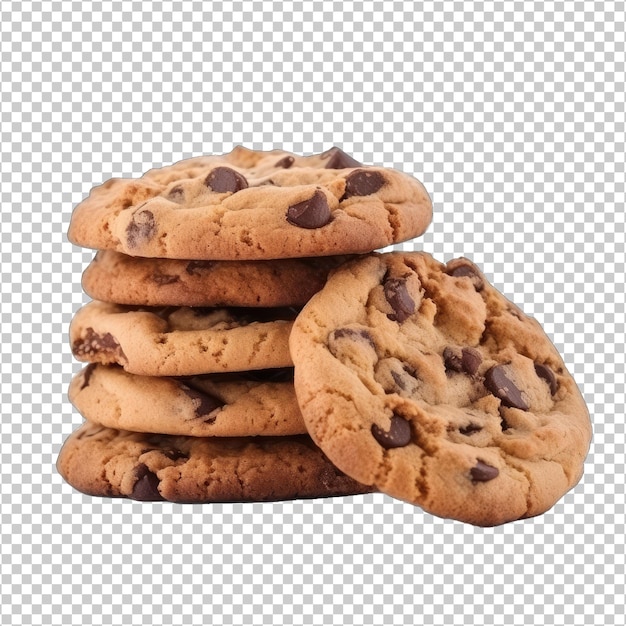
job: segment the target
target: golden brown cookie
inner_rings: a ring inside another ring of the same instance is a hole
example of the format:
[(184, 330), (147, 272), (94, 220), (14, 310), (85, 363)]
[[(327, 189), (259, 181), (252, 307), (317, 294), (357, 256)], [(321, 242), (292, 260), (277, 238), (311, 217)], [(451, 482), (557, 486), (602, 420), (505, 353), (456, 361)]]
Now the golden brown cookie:
[(545, 512), (580, 479), (591, 436), (589, 415), (582, 396), (554, 346), (539, 325), (492, 287), (476, 265), (463, 258), (443, 264), (424, 253), (372, 254), (340, 267), (304, 308), (294, 324), (289, 344), (295, 365), (295, 388), (307, 429), (315, 441), (342, 471), (363, 483), (420, 506), (434, 514), (480, 525), (495, 525)]
[(330, 271), (351, 257), (335, 256), (300, 259), (284, 259), (261, 261), (201, 261), (132, 257), (112, 250), (98, 252), (83, 273), (82, 284), (84, 291), (95, 300), (127, 305), (215, 307), (278, 307), (301, 306), (307, 302), (311, 296), (322, 288)]
[(115, 250), (132, 256), (205, 260), (255, 260), (310, 257), (363, 253), (416, 237), (424, 232), (433, 217), (431, 201), (422, 184), (413, 177), (393, 169), (361, 165), (337, 148), (316, 156), (302, 157), (278, 150), (263, 152), (237, 147), (229, 154), (188, 159), (168, 167), (151, 170), (139, 179), (112, 179), (93, 189), (88, 197), (74, 209), (67, 237), (75, 244), (91, 248)]
[(145, 501), (165, 500), (186, 503), (271, 501), (358, 494), (372, 491), (337, 470), (307, 436), (251, 438), (217, 438), (152, 435), (106, 428), (86, 422), (67, 439), (58, 457), (57, 468), (62, 477), (77, 490), (93, 496), (123, 497)]
[(292, 366), (288, 338), (297, 310), (292, 308), (280, 309), (223, 309), (180, 307), (167, 307), (157, 308), (128, 306), (92, 301), (77, 311), (70, 325), (70, 341), (74, 356), (80, 361), (106, 364), (117, 363), (129, 372), (147, 376), (184, 376), (209, 373), (256, 370)]
[(92, 365), (86, 367), (73, 378), (69, 388), (69, 400), (87, 421), (112, 428), (143, 432), (195, 436), (277, 436), (303, 434), (307, 432), (296, 400), (291, 369), (250, 372), (233, 375), (210, 375), (181, 378), (141, 376), (130, 374), (117, 366)]

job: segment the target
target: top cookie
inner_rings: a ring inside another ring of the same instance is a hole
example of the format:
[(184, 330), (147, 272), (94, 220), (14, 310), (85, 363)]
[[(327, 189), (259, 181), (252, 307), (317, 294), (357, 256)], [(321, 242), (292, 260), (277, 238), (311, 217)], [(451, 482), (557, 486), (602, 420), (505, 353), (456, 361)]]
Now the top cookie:
[(432, 217), (432, 203), (422, 184), (414, 178), (397, 170), (361, 165), (336, 147), (320, 155), (302, 157), (279, 150), (264, 152), (238, 147), (227, 155), (190, 158), (168, 167), (151, 170), (138, 179), (112, 179), (93, 189), (88, 197), (74, 209), (67, 237), (75, 244), (91, 248), (116, 250), (132, 256), (206, 260), (276, 259), (364, 253), (418, 236), (424, 232)]
[(579, 481), (592, 434), (586, 404), (558, 353), (537, 322), (526, 315), (489, 284), (478, 268), (465, 258), (441, 264), (425, 253), (368, 255), (339, 268), (299, 314), (290, 336), (290, 348), (295, 367), (295, 388), (308, 432), (335, 465), (358, 481), (418, 505), (436, 515), (482, 525), (493, 525), (543, 513)]

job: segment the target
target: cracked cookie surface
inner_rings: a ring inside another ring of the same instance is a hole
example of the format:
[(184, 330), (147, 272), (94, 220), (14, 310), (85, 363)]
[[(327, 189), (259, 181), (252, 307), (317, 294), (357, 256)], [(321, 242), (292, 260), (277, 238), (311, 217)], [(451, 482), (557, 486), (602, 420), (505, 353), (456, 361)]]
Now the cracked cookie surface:
[(82, 284), (84, 291), (95, 300), (131, 305), (160, 306), (241, 307), (271, 307), (302, 306), (318, 291), (323, 287), (329, 271), (351, 257), (341, 256), (260, 261), (202, 261), (133, 257), (109, 250), (98, 252), (83, 273)]
[(478, 267), (465, 258), (443, 264), (424, 253), (372, 254), (340, 267), (298, 315), (289, 343), (295, 365), (295, 388), (307, 428), (313, 439), (339, 468), (358, 481), (419, 506), (436, 515), (485, 526), (498, 524), (543, 513), (579, 481), (592, 434), (586, 404), (555, 347), (538, 324), (491, 286)]
[(80, 361), (106, 364), (117, 363), (129, 372), (147, 376), (183, 376), (199, 374), (288, 367), (292, 365), (288, 342), (288, 338), (297, 310), (292, 308), (268, 309), (247, 308), (249, 309), (182, 307), (139, 307), (92, 301), (77, 311), (70, 325), (70, 341), (73, 354)]
[(294, 258), (364, 253), (418, 236), (425, 231), (432, 217), (432, 203), (422, 184), (413, 177), (393, 169), (362, 165), (336, 147), (320, 155), (300, 156), (279, 150), (268, 152), (255, 151), (239, 146), (226, 155), (194, 157), (163, 168), (151, 170), (138, 179), (112, 179), (97, 187), (73, 211), (68, 233), (70, 241), (84, 247), (119, 251), (132, 256), (206, 260), (252, 260)]
[(289, 368), (227, 375), (218, 374), (179, 378), (130, 375), (118, 366), (97, 365), (91, 364), (73, 377), (69, 387), (69, 400), (87, 421), (113, 428), (142, 432), (195, 436), (277, 436), (307, 433), (297, 402), (293, 385), (293, 370)]
[(152, 435), (106, 428), (86, 422), (67, 439), (58, 455), (57, 468), (62, 477), (77, 490), (93, 496), (122, 497), (145, 501), (163, 500), (186, 503), (270, 501), (361, 494), (372, 490), (346, 476), (330, 463), (308, 436), (252, 438), (217, 438)]

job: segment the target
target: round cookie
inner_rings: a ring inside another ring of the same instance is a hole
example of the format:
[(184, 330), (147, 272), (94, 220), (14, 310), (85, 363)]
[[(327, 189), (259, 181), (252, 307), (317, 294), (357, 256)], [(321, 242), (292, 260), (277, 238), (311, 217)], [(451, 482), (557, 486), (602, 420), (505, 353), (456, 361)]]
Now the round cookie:
[(432, 203), (422, 184), (414, 178), (397, 170), (362, 165), (336, 148), (321, 155), (302, 157), (278, 150), (263, 152), (237, 147), (229, 154), (188, 159), (168, 167), (151, 170), (139, 179), (112, 179), (93, 189), (88, 197), (74, 208), (68, 233), (69, 240), (84, 247), (115, 250), (132, 256), (206, 260), (255, 260), (312, 257), (364, 253), (418, 236), (424, 232), (432, 218)]
[(207, 438), (144, 434), (105, 428), (86, 422), (67, 439), (58, 456), (57, 469), (66, 482), (81, 492), (94, 496), (123, 497), (146, 501), (164, 500), (183, 503), (271, 501), (359, 494), (370, 492), (371, 488), (361, 485), (335, 468), (307, 436), (252, 438)]
[(193, 436), (275, 436), (307, 434), (295, 395), (291, 369), (254, 372), (238, 375), (221, 375), (199, 376), (180, 379), (165, 377), (152, 377), (129, 374), (119, 367), (93, 364), (86, 367), (72, 379), (69, 389), (69, 400), (87, 421), (111, 428), (143, 432)]
[(324, 285), (329, 271), (351, 257), (344, 256), (258, 261), (212, 261), (182, 260), (133, 257), (113, 251), (99, 251), (83, 273), (82, 284), (84, 290), (92, 299), (126, 305), (161, 306), (241, 307), (277, 307), (302, 306)]
[(425, 253), (373, 254), (345, 265), (332, 274), (324, 288), (305, 306), (296, 321), (289, 341), (295, 366), (295, 388), (307, 429), (316, 443), (340, 469), (358, 481), (419, 506), (436, 515), (485, 526), (494, 525), (545, 512), (580, 479), (591, 436), (591, 426), (585, 402), (558, 353), (537, 322), (525, 314), (490, 285), (477, 266), (466, 259), (456, 259), (444, 265)]
[(293, 366), (287, 341), (297, 309), (213, 309), (180, 307), (147, 308), (92, 301), (77, 311), (70, 325), (70, 341), (73, 354), (79, 361), (108, 364), (117, 363), (129, 372), (149, 376), (183, 376), (219, 372), (243, 371)]

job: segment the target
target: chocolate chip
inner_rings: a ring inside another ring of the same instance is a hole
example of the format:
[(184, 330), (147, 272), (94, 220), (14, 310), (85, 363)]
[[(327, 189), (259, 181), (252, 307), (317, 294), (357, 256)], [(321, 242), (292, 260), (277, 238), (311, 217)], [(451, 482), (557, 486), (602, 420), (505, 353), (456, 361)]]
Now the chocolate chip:
[(485, 387), (495, 396), (499, 398), (504, 406), (524, 410), (528, 410), (529, 406), (522, 396), (521, 392), (512, 381), (509, 376), (506, 365), (497, 365), (489, 369), (485, 374)]
[(89, 386), (89, 382), (91, 377), (92, 376), (96, 366), (94, 363), (90, 363), (83, 371), (83, 382), (80, 388), (82, 390)]
[(370, 333), (365, 329), (341, 328), (336, 330), (332, 334), (332, 339), (347, 338), (355, 340), (365, 340), (371, 347), (376, 348), (375, 343)]
[(72, 345), (72, 353), (78, 357), (90, 357), (98, 354), (110, 356), (115, 360), (126, 358), (119, 343), (111, 333), (97, 333), (91, 326), (85, 329), (82, 337), (76, 340)]
[(287, 213), (287, 221), (296, 226), (309, 229), (319, 228), (327, 224), (331, 219), (331, 212), (325, 194), (318, 189), (311, 198), (298, 203), (289, 207)]
[(509, 429), (510, 427), (506, 419), (506, 417), (502, 406), (500, 406), (498, 410), (501, 418), (500, 423), (501, 429), (503, 432)]
[(462, 370), (462, 355), (461, 351), (457, 348), (451, 347), (449, 346), (444, 349), (443, 354), (443, 358), (444, 364), (446, 371), (461, 372)]
[(184, 190), (181, 186), (177, 185), (170, 190), (166, 198), (176, 203), (180, 203), (184, 201)]
[(484, 461), (477, 460), (477, 465), (470, 470), (471, 477), (474, 482), (487, 482), (492, 480), (496, 478), (499, 474), (498, 468), (489, 465), (483, 462)]
[(158, 490), (159, 480), (156, 474), (150, 471), (145, 464), (140, 464), (135, 469), (135, 474), (137, 479), (130, 497), (133, 499), (143, 501), (160, 501), (165, 500)]
[(390, 372), (392, 378), (395, 384), (402, 390), (406, 390), (407, 384), (406, 386), (406, 381), (403, 375), (395, 370), (391, 369)]
[(409, 444), (411, 440), (411, 430), (410, 423), (402, 417), (394, 414), (391, 419), (389, 431), (385, 431), (374, 423), (371, 428), (372, 435), (381, 446), (387, 449), (403, 447)]
[(544, 364), (534, 363), (535, 371), (538, 377), (542, 378), (548, 385), (550, 389), (551, 395), (555, 394), (557, 390), (557, 382), (556, 377), (554, 373), (551, 368)]
[(405, 390), (414, 391), (418, 378), (416, 370), (407, 363), (401, 363), (400, 366), (401, 367), (400, 371), (392, 368), (389, 371), (394, 382), (400, 390), (407, 391)]
[(171, 284), (178, 282), (180, 278), (178, 275), (171, 275), (155, 273), (151, 277), (153, 282), (160, 286), (164, 285)]
[(484, 280), (478, 268), (472, 263), (468, 259), (456, 259), (448, 263), (447, 268), (447, 272), (450, 276), (457, 277), (466, 277), (471, 279), (477, 291), (481, 291), (484, 287)]
[(200, 417), (208, 415), (215, 410), (224, 406), (224, 403), (220, 400), (203, 391), (191, 387), (187, 385), (181, 385), (181, 388), (188, 397), (197, 402), (194, 410), (197, 417)]
[(319, 156), (323, 159), (329, 159), (325, 164), (325, 169), (337, 169), (352, 168), (361, 166), (362, 164), (357, 161), (352, 157), (337, 147), (333, 147)]
[(471, 435), (482, 430), (482, 427), (476, 424), (470, 422), (467, 426), (459, 429), (460, 434), (465, 435)]
[(444, 349), (443, 354), (443, 358), (446, 371), (460, 372), (463, 370), (462, 363), (462, 353), (457, 349), (448, 346)]
[(275, 165), (274, 167), (287, 169), (291, 167), (295, 161), (295, 157), (287, 155), (279, 160)]
[(473, 348), (464, 348), (460, 349), (451, 347), (446, 347), (443, 352), (444, 363), (447, 371), (463, 372), (473, 376), (475, 375), (482, 361), (482, 357), (480, 353)]
[(348, 175), (346, 179), (345, 193), (342, 199), (346, 199), (355, 196), (368, 196), (380, 190), (385, 185), (386, 181), (385, 177), (378, 171), (360, 170), (356, 170)]
[(88, 330), (91, 331), (94, 342), (100, 348), (105, 351), (114, 351), (119, 349), (120, 345), (119, 343), (111, 333), (96, 334), (90, 327)]
[(198, 270), (210, 269), (214, 265), (214, 261), (191, 260), (186, 266), (185, 271), (190, 275), (199, 275), (202, 273)]
[(374, 365), (374, 378), (377, 383), (381, 385), (384, 391), (389, 394), (397, 394), (405, 398), (415, 398), (423, 382), (419, 378), (417, 373), (413, 366), (394, 357), (380, 358)]
[(393, 309), (394, 313), (387, 316), (392, 321), (402, 322), (415, 312), (415, 303), (408, 291), (405, 278), (389, 278), (385, 281), (383, 286), (385, 297)]
[(476, 275), (476, 274), (472, 267), (467, 265), (459, 265), (450, 272), (450, 275), (454, 277), (472, 277)]
[(476, 350), (472, 348), (463, 348), (462, 353), (462, 364), (463, 370), (467, 373), (471, 375), (475, 375), (482, 361), (482, 357), (480, 353)]
[(132, 218), (126, 229), (126, 237), (128, 246), (134, 248), (144, 244), (155, 236), (157, 229), (156, 223), (153, 212), (147, 210), (142, 210), (135, 213)]
[(332, 331), (328, 334), (327, 341), (328, 349), (331, 354), (340, 361), (344, 362), (359, 359), (371, 360), (374, 364), (378, 360), (377, 349), (373, 338), (369, 331), (364, 328), (343, 327)]
[(248, 183), (244, 176), (232, 169), (227, 167), (217, 167), (209, 173), (205, 181), (205, 185), (217, 193), (235, 193), (248, 187)]

